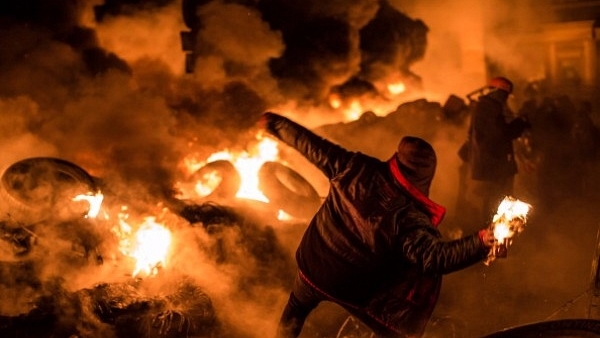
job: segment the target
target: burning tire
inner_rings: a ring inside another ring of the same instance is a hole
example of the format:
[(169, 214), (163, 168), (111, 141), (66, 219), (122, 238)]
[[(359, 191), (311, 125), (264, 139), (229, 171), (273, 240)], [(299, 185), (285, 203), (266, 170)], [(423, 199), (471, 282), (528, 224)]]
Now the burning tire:
[(1, 217), (8, 217), (12, 221), (24, 223), (33, 223), (48, 219), (68, 219), (77, 216), (82, 216), (87, 212), (89, 205), (85, 203), (72, 201), (75, 196), (91, 192), (95, 192), (97, 188), (93, 177), (80, 167), (70, 162), (56, 158), (46, 157), (37, 157), (21, 160), (11, 165), (3, 172), (0, 178), (0, 207), (2, 211)]
[(226, 160), (219, 160), (209, 163), (197, 170), (190, 178), (191, 182), (195, 185), (200, 184), (208, 190), (205, 194), (199, 194), (202, 200), (210, 200), (233, 199), (235, 196), (241, 184), (241, 178), (237, 170), (231, 162)]
[(259, 179), (259, 188), (268, 199), (272, 203), (292, 216), (301, 217), (307, 217), (316, 211), (319, 207), (321, 203), (320, 197), (312, 185), (298, 173), (292, 169), (278, 162), (265, 162), (260, 169), (258, 173)]

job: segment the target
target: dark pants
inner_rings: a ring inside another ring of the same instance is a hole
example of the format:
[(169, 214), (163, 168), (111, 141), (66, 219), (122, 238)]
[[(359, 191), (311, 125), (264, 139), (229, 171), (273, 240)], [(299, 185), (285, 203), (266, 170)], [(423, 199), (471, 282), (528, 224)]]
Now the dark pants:
[(372, 337), (386, 338), (391, 337), (405, 337), (392, 330), (374, 319), (361, 309), (342, 304), (334, 299), (316, 290), (308, 284), (297, 274), (287, 303), (283, 311), (277, 330), (277, 338), (294, 338), (299, 336), (306, 319), (311, 312), (323, 301), (330, 301), (336, 303), (344, 308), (353, 316), (373, 330), (374, 334)]
[(299, 336), (305, 321), (310, 312), (315, 309), (320, 302), (327, 299), (302, 280), (298, 274), (297, 274), (287, 303), (281, 316), (277, 331), (277, 338), (294, 338)]

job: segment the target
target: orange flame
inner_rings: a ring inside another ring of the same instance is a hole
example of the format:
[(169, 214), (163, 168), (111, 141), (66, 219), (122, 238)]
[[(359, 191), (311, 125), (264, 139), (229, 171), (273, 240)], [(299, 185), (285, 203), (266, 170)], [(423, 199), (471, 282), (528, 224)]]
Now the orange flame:
[(506, 196), (499, 205), (496, 213), (493, 218), (491, 228), (493, 231), (496, 242), (493, 247), (484, 264), (489, 265), (498, 256), (503, 258), (506, 253), (506, 248), (512, 244), (512, 238), (517, 234), (524, 230), (527, 220), (527, 216), (531, 208), (531, 205), (509, 196)]
[(134, 233), (133, 228), (127, 221), (128, 216), (125, 211), (119, 214), (119, 227), (112, 230), (120, 237), (119, 248), (122, 254), (135, 260), (135, 266), (132, 273), (133, 278), (143, 273), (145, 276), (153, 276), (157, 274), (160, 268), (166, 266), (166, 259), (169, 253), (172, 239), (171, 231), (163, 225), (155, 222), (155, 217), (146, 217), (143, 222)]
[(390, 94), (395, 95), (397, 95), (403, 93), (406, 89), (406, 87), (404, 83), (402, 82), (395, 82), (397, 83), (392, 83), (387, 85), (387, 88)]
[[(189, 159), (184, 161), (188, 171), (192, 172), (211, 162), (219, 160), (229, 160), (234, 166), (241, 177), (240, 187), (236, 193), (235, 198), (249, 199), (269, 203), (268, 198), (259, 190), (258, 172), (263, 164), (268, 161), (277, 161), (279, 154), (278, 145), (277, 141), (269, 137), (265, 137), (261, 133), (256, 136), (259, 142), (248, 151), (234, 152), (227, 150), (222, 151), (211, 154), (206, 160), (199, 163)], [(222, 179), (216, 171), (208, 174), (202, 180), (195, 182), (194, 193), (200, 196), (206, 196), (216, 188)]]
[(352, 100), (349, 105), (344, 111), (344, 119), (347, 121), (352, 121), (356, 120), (360, 117), (364, 110), (362, 104), (358, 101), (360, 100)]
[(73, 198), (73, 201), (86, 201), (90, 204), (90, 208), (86, 216), (88, 218), (96, 218), (100, 211), (104, 196), (99, 191), (95, 194), (90, 193), (86, 194), (80, 194)]
[(501, 202), (498, 207), (497, 212), (494, 216), (492, 225), (494, 232), (494, 236), (499, 242), (503, 242), (513, 237), (514, 235), (523, 231), (527, 220), (527, 215), (531, 207), (531, 205), (509, 196), (506, 196)]

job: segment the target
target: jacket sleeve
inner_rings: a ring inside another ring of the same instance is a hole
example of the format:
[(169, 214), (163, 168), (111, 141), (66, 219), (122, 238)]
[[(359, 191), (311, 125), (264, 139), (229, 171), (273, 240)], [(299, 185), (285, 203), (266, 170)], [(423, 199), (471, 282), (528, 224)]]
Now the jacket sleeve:
[(499, 103), (495, 102), (488, 98), (483, 97), (479, 101), (474, 109), (471, 121), (472, 138), (480, 148), (487, 152), (495, 153), (498, 143), (505, 138), (505, 131), (506, 127), (502, 113), (502, 107)]
[(432, 227), (419, 227), (413, 229), (404, 236), (401, 245), (404, 257), (411, 263), (422, 267), (423, 272), (427, 274), (446, 274), (463, 269), (483, 260), (488, 255), (489, 249), (481, 241), (477, 233), (454, 240), (450, 241), (444, 241), (441, 237), (436, 229)]
[(521, 136), (525, 130), (526, 129), (531, 127), (528, 121), (522, 117), (518, 117), (514, 119), (507, 125), (508, 133), (511, 139), (515, 139)]
[(266, 120), (265, 129), (271, 134), (286, 144), (294, 148), (298, 151), (326, 175), (330, 179), (346, 166), (352, 157), (353, 153), (332, 142), (321, 137), (306, 128), (287, 118), (271, 112), (267, 112), (262, 115)]

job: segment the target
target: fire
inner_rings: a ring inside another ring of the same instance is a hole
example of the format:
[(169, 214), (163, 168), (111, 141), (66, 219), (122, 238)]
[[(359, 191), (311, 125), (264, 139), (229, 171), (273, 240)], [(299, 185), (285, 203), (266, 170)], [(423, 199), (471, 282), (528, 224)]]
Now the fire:
[[(156, 218), (151, 216), (145, 218), (143, 223), (133, 233), (133, 228), (127, 221), (128, 218), (127, 207), (123, 206), (118, 216), (119, 222), (118, 226), (113, 227), (112, 231), (116, 234), (119, 240), (119, 250), (122, 254), (135, 260), (135, 267), (131, 275), (135, 277), (142, 273), (148, 276), (157, 275), (159, 267), (166, 267), (166, 258), (169, 252), (172, 238), (170, 230), (163, 225), (155, 222)], [(91, 205), (86, 217), (90, 218), (96, 218), (100, 211), (104, 197), (99, 191), (95, 194), (90, 193), (78, 195), (72, 200), (77, 201), (86, 201)]]
[(155, 276), (158, 272), (159, 268), (166, 266), (166, 259), (169, 253), (172, 238), (170, 230), (163, 225), (155, 222), (155, 217), (146, 217), (144, 221), (133, 234), (133, 228), (130, 224), (126, 222), (127, 214), (121, 213), (119, 219), (119, 229), (112, 229), (120, 237), (119, 250), (126, 256), (133, 258), (135, 261), (135, 267), (131, 275), (135, 277), (142, 273), (147, 276)]
[(531, 205), (509, 196), (506, 196), (501, 202), (498, 207), (497, 212), (494, 216), (492, 225), (494, 232), (494, 237), (500, 242), (502, 242), (513, 237), (514, 235), (523, 231), (526, 223), (528, 213), (531, 207)]
[(103, 201), (104, 195), (99, 192), (94, 194), (90, 193), (86, 194), (80, 194), (73, 198), (73, 201), (86, 201), (90, 204), (90, 208), (86, 216), (88, 218), (96, 218), (100, 210)]
[(344, 116), (346, 121), (352, 121), (356, 120), (360, 117), (364, 110), (361, 104), (358, 100), (353, 100), (345, 110), (344, 112)]
[[(188, 171), (197, 170), (207, 163), (219, 160), (227, 160), (232, 163), (240, 175), (241, 179), (240, 187), (236, 193), (235, 197), (238, 198), (255, 200), (268, 203), (268, 198), (259, 190), (258, 172), (262, 165), (268, 161), (276, 161), (279, 156), (278, 143), (274, 139), (264, 136), (261, 133), (256, 136), (259, 142), (248, 151), (234, 152), (227, 150), (214, 153), (201, 163), (196, 163), (187, 159), (186, 164)], [(216, 188), (221, 181), (220, 173), (212, 172), (206, 175), (199, 181), (195, 183), (194, 192), (200, 196), (206, 196)]]
[(342, 104), (342, 100), (339, 95), (335, 94), (331, 94), (329, 97), (329, 103), (332, 108), (336, 109), (340, 108)]
[(514, 197), (506, 196), (499, 205), (496, 213), (493, 218), (491, 227), (497, 242), (491, 252), (490, 255), (485, 263), (488, 264), (495, 259), (501, 248), (503, 252), (512, 242), (512, 238), (517, 234), (524, 230), (527, 220), (527, 216), (531, 208), (531, 205), (515, 198)]
[(403, 93), (406, 89), (406, 87), (404, 83), (402, 82), (395, 82), (397, 83), (392, 83), (387, 85), (387, 88), (390, 94), (395, 95), (397, 95)]

